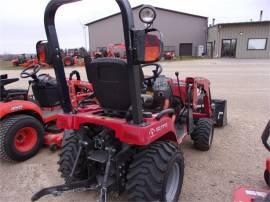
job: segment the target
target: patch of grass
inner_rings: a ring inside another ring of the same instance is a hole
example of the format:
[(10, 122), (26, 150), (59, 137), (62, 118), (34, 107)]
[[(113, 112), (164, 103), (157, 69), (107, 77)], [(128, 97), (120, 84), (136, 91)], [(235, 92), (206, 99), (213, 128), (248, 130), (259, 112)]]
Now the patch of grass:
[(19, 67), (14, 67), (11, 62), (12, 61), (6, 61), (0, 60), (0, 70), (15, 70), (21, 68)]
[(199, 59), (203, 59), (203, 57), (195, 56), (184, 56), (180, 57), (182, 56), (178, 56), (177, 55), (176, 60), (192, 60)]
[(205, 57), (193, 56), (181, 56), (183, 57), (179, 56), (177, 56), (172, 60), (162, 60), (167, 62), (172, 61), (184, 61), (193, 60), (202, 59), (206, 59), (209, 57)]

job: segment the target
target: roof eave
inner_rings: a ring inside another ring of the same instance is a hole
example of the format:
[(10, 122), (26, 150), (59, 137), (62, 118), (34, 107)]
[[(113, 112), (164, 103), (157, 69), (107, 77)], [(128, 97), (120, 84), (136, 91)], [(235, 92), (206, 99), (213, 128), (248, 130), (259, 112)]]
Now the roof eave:
[[(207, 20), (208, 18), (208, 17), (197, 15), (187, 13), (173, 10), (157, 7), (155, 7), (155, 8), (160, 10), (174, 13), (179, 14), (195, 17), (202, 18)], [(119, 12), (99, 19), (93, 21), (86, 24), (84, 25), (87, 26), (88, 26), (96, 23), (100, 21), (106, 20), (107, 19), (118, 15), (122, 13)], [(141, 4), (132, 8), (133, 10), (139, 8), (143, 6), (145, 4)]]

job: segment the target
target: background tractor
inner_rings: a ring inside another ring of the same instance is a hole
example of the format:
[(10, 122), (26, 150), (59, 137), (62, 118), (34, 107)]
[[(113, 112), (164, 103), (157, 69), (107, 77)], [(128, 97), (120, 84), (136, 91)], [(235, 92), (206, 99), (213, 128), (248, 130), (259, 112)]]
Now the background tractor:
[[(10, 84), (19, 81), (19, 78), (8, 78), (8, 75), (0, 75), (0, 159), (12, 161), (23, 161), (28, 159), (35, 155), (42, 146), (44, 144), (49, 146), (53, 150), (60, 147), (61, 145), (63, 134), (63, 130), (56, 127), (57, 114), (62, 112), (61, 103), (61, 94), (59, 94), (58, 87), (56, 79), (47, 74), (38, 74), (41, 68), (41, 65), (31, 65), (23, 70), (21, 73), (21, 78), (32, 78), (28, 81), (29, 85), (28, 89), (6, 88)], [(83, 104), (83, 100), (91, 94), (92, 90), (92, 84), (80, 80), (80, 76), (77, 71), (73, 71), (67, 80), (68, 86), (68, 95), (70, 98), (73, 108)], [(45, 58), (46, 54), (40, 54), (43, 52), (38, 50), (38, 56), (40, 59)], [(32, 88), (33, 95), (29, 94), (30, 85)], [(42, 48), (46, 47), (46, 43), (42, 43)]]

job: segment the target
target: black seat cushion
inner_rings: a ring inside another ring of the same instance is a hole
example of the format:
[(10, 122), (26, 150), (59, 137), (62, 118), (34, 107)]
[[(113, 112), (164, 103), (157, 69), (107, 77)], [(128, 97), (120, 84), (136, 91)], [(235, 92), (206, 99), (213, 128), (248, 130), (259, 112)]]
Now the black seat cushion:
[(86, 63), (86, 70), (88, 79), (93, 85), (95, 94), (101, 106), (106, 109), (112, 110), (123, 111), (127, 111), (131, 104), (129, 92), (128, 67), (126, 62), (122, 60), (118, 59), (108, 58), (99, 58), (94, 60), (90, 63)]

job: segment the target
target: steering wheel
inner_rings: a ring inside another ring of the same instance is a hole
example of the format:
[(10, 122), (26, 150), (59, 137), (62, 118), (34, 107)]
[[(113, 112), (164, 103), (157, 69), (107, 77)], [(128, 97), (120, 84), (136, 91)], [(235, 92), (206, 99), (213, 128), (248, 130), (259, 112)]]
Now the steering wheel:
[(25, 78), (32, 77), (34, 79), (38, 78), (37, 77), (36, 74), (40, 71), (41, 67), (40, 65), (34, 64), (36, 65), (32, 65), (23, 70), (20, 75), (21, 78)]
[(163, 70), (162, 66), (161, 65), (156, 63), (151, 63), (153, 64), (145, 64), (141, 66), (143, 68), (153, 66), (155, 66), (155, 70), (152, 70), (153, 74), (152, 76), (148, 76), (144, 77), (144, 82), (147, 86), (149, 83), (153, 83), (151, 82), (157, 80), (155, 79), (159, 77)]

